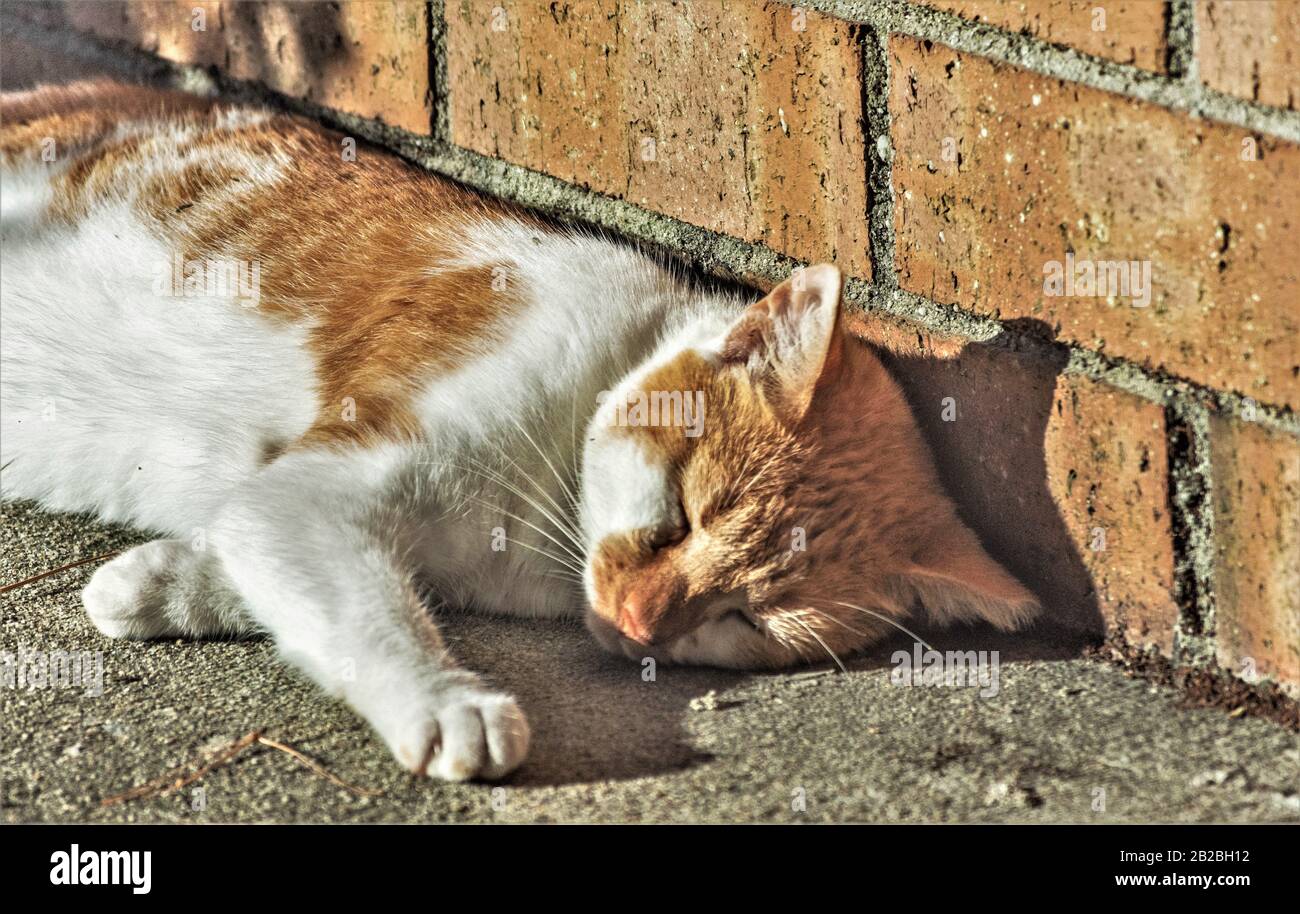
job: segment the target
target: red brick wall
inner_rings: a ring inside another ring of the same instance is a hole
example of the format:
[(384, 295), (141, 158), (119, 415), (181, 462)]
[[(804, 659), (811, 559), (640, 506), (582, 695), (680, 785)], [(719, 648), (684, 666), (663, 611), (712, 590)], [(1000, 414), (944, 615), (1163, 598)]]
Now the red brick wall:
[(790, 6), (777, 3), (564, 3), (534, 0), (510, 3), (505, 31), (492, 30), (492, 3), (447, 5), (450, 120), (453, 141), (460, 146), (535, 169), (744, 240), (762, 243), (801, 260), (837, 259), (857, 275), (868, 277), (864, 140), (862, 130), (860, 59), (850, 24), (810, 13), (797, 31)]
[[(891, 87), (889, 103), (894, 148), (895, 220), (899, 283), (909, 291), (1003, 319), (1032, 319), (1060, 338), (1212, 387), (1236, 390), (1262, 400), (1300, 408), (1300, 307), (1300, 257), (1300, 145), (1259, 137), (1255, 159), (1241, 159), (1243, 130), (897, 35), (890, 40)], [(1151, 300), (1144, 308), (1096, 296), (1046, 296), (1042, 294), (1043, 266), (1071, 251), (1077, 259), (1152, 261)], [(940, 157), (945, 140), (956, 146), (958, 160), (948, 164)]]
[(924, 4), (1005, 30), (1024, 33), (1043, 41), (1064, 45), (1092, 55), (1162, 73), (1167, 71), (1167, 7), (1165, 3), (1140, 0), (1100, 3), (1093, 0), (1039, 0), (1035, 2), (1006, 2), (1002, 0), (919, 0)]
[[(1300, 3), (1031, 0), (811, 0), (808, 9), (764, 0), (466, 0), (308, 4), (179, 0), (175, 2), (26, 5), (3, 16), (28, 23), (7, 47), (73, 34), (129, 58), (129, 48), (255, 84), (480, 188), (670, 247), (705, 267), (768, 286), (797, 262), (835, 260), (850, 274), (850, 326), (881, 349), (906, 390), (964, 515), (998, 557), (1039, 592), (1060, 625), (1300, 688), (1300, 263)], [(1049, 288), (1047, 271), (1067, 260), (1150, 265), (1149, 297)]]
[(1205, 0), (1196, 7), (1196, 19), (1199, 36), (1200, 77), (1206, 85), (1222, 92), (1265, 104), (1294, 110), (1300, 107), (1300, 2), (1258, 2), (1254, 0)]

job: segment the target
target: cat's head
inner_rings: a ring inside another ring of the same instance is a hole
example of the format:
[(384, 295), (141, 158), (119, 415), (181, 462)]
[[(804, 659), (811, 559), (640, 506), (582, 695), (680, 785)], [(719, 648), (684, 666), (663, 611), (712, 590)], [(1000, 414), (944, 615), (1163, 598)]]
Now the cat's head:
[(1039, 608), (1033, 596), (987, 555), (943, 491), (903, 394), (872, 352), (844, 334), (838, 318), (842, 280), (838, 268), (824, 265), (801, 270), (730, 323), (696, 325), (694, 334), (671, 342), (603, 399), (589, 428), (583, 466), (582, 522), (588, 545), (585, 576), (589, 627), (604, 646), (632, 657), (745, 668), (775, 667), (849, 653), (885, 635), (919, 603), (937, 622), (984, 620), (1009, 631), (1030, 619)]

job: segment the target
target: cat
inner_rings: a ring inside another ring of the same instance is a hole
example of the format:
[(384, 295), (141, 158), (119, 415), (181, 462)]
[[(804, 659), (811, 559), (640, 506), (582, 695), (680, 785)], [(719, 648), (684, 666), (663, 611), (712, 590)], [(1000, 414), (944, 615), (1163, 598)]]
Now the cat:
[(632, 658), (736, 668), (777, 668), (840, 656), (873, 644), (920, 605), (934, 623), (985, 621), (1012, 631), (1040, 611), (1035, 597), (987, 554), (944, 492), (906, 400), (876, 355), (841, 326), (842, 273), (827, 263), (800, 269), (758, 301), (693, 280), (664, 259), (588, 231), (554, 225), (375, 151), (292, 115), (178, 93), (100, 81), (5, 94), (0, 101), (0, 407), (3, 495), (159, 533), (96, 569), (82, 595), (91, 623), (109, 638), (226, 637), (265, 631), (286, 660), (363, 715), (405, 768), (446, 780), (503, 778), (525, 760), (531, 734), (522, 708), (448, 655), (429, 608), (438, 603), (537, 617), (582, 616), (600, 646)]

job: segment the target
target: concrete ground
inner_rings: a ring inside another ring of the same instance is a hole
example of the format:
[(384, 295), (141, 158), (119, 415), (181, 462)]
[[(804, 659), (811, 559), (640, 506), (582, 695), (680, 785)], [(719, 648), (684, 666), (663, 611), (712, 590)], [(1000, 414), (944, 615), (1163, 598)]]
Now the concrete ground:
[[(269, 642), (112, 643), (92, 629), (79, 604), (79, 592), (95, 566), (89, 564), (0, 595), (0, 649), (104, 651), (104, 693), (90, 697), (83, 688), (0, 689), (0, 820), (7, 822), (351, 822), (726, 821), (1037, 822), (1300, 821), (1300, 736), (1268, 721), (1180, 707), (1177, 694), (1092, 660), (1049, 659), (1061, 651), (1025, 638), (988, 642), (1003, 651), (999, 694), (981, 699), (975, 689), (893, 686), (888, 675), (894, 643), (850, 664), (847, 675), (831, 668), (767, 676), (660, 667), (654, 682), (643, 681), (639, 665), (604, 655), (579, 627), (463, 615), (447, 617), (444, 627), (460, 657), (518, 696), (533, 722), (534, 749), (526, 765), (501, 787), (421, 782), (401, 771), (361, 720), (277, 662)], [(140, 540), (136, 534), (15, 504), (2, 506), (0, 585)], [(341, 780), (382, 793), (357, 797), (275, 749), (255, 745), (182, 791), (102, 807), (99, 802), (220, 748), (256, 729), (307, 754)]]

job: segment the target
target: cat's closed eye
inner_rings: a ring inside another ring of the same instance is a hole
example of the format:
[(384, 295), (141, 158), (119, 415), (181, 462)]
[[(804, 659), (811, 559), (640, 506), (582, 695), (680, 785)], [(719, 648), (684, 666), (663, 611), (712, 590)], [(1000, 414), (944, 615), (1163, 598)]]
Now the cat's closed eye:
[(653, 553), (677, 544), (683, 541), (690, 532), (690, 524), (683, 506), (679, 502), (672, 520), (646, 532), (645, 542), (649, 550)]
[(739, 609), (734, 609), (727, 612), (722, 618), (723, 621), (729, 621), (741, 624), (751, 630), (760, 634), (765, 634), (765, 629), (749, 612)]

